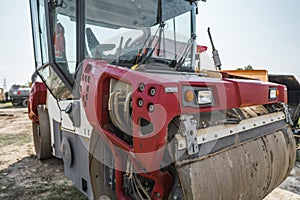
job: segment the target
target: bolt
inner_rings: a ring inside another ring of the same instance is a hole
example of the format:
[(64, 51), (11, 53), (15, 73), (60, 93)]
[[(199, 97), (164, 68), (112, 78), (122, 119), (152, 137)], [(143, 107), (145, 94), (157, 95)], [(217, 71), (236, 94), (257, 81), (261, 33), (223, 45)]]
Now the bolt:
[(143, 100), (142, 99), (138, 99), (138, 106), (141, 107), (143, 106)]
[(191, 136), (195, 133), (191, 130), (190, 133)]
[(150, 90), (150, 92), (149, 92), (151, 96), (154, 96), (156, 94), (156, 90), (153, 86)]
[(149, 104), (148, 107), (149, 112), (154, 112), (154, 105), (153, 104)]
[(143, 92), (145, 88), (145, 84), (143, 83), (142, 82), (139, 86), (140, 93), (141, 92)]

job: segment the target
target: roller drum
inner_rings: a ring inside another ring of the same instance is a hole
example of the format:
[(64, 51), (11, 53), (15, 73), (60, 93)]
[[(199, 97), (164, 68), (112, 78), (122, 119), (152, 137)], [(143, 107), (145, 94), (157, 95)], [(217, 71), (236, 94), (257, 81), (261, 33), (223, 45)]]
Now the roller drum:
[(281, 183), (289, 174), (295, 162), (295, 143), (292, 131), (288, 125), (274, 132), (241, 144), (205, 157), (190, 159), (185, 161), (177, 162), (177, 170), (181, 183), (185, 199), (189, 200), (193, 199), (198, 200), (236, 200), (240, 199), (249, 200), (254, 200), (262, 199)]

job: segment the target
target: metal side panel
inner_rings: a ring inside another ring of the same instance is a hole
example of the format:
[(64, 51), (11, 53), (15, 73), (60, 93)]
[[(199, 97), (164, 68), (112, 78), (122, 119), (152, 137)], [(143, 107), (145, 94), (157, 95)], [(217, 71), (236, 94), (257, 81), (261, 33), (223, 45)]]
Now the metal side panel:
[(61, 146), (62, 138), (61, 126), (60, 122), (53, 120), (52, 125), (53, 123), (54, 137), (54, 144), (52, 145), (53, 149), (53, 150), (55, 157), (60, 158), (62, 158)]
[(92, 133), (92, 129), (93, 129), (88, 120), (86, 116), (86, 114), (82, 104), (82, 102), (81, 100), (79, 101), (78, 102), (80, 110), (80, 117), (79, 115), (80, 121), (80, 126), (76, 127), (75, 126), (75, 130), (76, 134), (80, 135), (84, 137), (90, 138)]
[[(48, 90), (47, 92), (47, 98), (46, 105), (48, 109), (49, 118), (51, 135), (51, 145), (54, 146), (55, 142), (54, 134), (56, 133), (55, 127), (53, 123), (54, 121), (58, 122), (62, 122), (61, 121), (60, 111), (56, 100)], [(55, 153), (54, 151), (53, 153)]]
[(63, 138), (61, 147), (63, 156), (65, 174), (71, 179), (74, 185), (84, 194), (91, 199), (92, 197), (92, 189), (90, 181), (89, 170), (89, 163), (88, 159), (89, 151), (88, 153), (89, 143), (89, 139), (67, 131), (62, 131)]
[(62, 128), (65, 129), (72, 131), (76, 130), (75, 129), (74, 124), (66, 110), (68, 109), (68, 106), (72, 104), (73, 100), (63, 100), (58, 102), (61, 109), (61, 116)]
[(233, 200), (237, 199), (254, 200), (262, 199), (283, 181), (291, 171), (295, 161), (295, 145), (292, 130), (288, 127), (282, 127), (281, 129), (272, 133), (245, 143), (241, 143), (240, 145), (225, 151), (220, 151), (212, 155), (206, 157), (186, 160), (177, 163), (177, 169), (180, 179), (182, 188), (186, 199), (203, 200)]

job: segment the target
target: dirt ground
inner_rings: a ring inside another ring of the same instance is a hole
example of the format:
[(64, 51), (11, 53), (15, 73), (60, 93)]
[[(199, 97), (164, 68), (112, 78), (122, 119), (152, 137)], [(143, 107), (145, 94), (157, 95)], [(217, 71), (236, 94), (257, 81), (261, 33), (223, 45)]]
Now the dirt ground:
[[(31, 130), (31, 123), (27, 116), (27, 109), (23, 108), (10, 108), (8, 109), (0, 109), (0, 199), (10, 200), (21, 199), (44, 199), (48, 200), (53, 199), (88, 199), (83, 195), (82, 195), (64, 174), (63, 169), (63, 164), (61, 160), (53, 158), (48, 160), (40, 161), (36, 159), (33, 146)], [(300, 200), (300, 163), (297, 162), (291, 174), (284, 183), (283, 183), (264, 199), (266, 200)]]
[(63, 164), (61, 160), (53, 158), (48, 160), (41, 161), (36, 158), (33, 145), (31, 130), (31, 123), (27, 116), (27, 109), (23, 108), (12, 108), (8, 109), (0, 109), (0, 199), (10, 200), (21, 199), (44, 199), (48, 200), (53, 199), (88, 199), (78, 191), (76, 187), (72, 185), (71, 181), (64, 175), (63, 168)]

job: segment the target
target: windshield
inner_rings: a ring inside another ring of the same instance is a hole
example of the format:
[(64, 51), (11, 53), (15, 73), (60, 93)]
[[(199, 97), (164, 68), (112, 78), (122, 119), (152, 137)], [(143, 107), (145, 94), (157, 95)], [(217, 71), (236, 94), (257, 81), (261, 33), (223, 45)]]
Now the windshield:
[(184, 67), (191, 67), (191, 51), (193, 46), (194, 40), (191, 36), (191, 17), (193, 5), (187, 1), (177, 0), (150, 0), (146, 1), (142, 0), (122, 0), (102, 1), (90, 0), (86, 2), (85, 18), (86, 46), (86, 57), (88, 58), (105, 60), (113, 64), (131, 68), (148, 69), (146, 68), (175, 70)]

